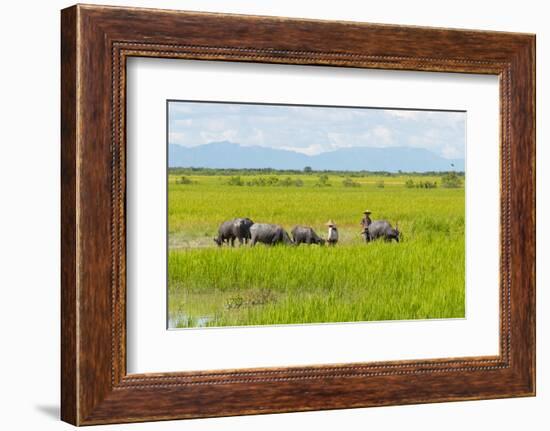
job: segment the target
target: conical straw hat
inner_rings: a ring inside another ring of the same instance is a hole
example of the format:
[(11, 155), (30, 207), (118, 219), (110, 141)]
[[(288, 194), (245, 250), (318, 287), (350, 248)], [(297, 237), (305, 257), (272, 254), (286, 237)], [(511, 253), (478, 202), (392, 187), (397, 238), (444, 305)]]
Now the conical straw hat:
[(328, 226), (334, 226), (337, 224), (331, 219), (325, 224)]

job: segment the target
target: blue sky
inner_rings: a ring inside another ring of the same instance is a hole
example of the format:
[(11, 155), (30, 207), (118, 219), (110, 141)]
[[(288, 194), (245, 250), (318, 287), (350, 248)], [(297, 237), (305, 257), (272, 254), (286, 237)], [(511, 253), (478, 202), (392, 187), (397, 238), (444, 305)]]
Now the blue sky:
[(465, 158), (466, 112), (456, 112), (347, 108), (210, 103), (173, 102), (169, 102), (169, 143), (192, 147), (218, 141), (228, 141), (245, 146), (259, 146), (290, 150), (310, 155), (350, 147), (408, 147), (425, 148), (445, 158)]

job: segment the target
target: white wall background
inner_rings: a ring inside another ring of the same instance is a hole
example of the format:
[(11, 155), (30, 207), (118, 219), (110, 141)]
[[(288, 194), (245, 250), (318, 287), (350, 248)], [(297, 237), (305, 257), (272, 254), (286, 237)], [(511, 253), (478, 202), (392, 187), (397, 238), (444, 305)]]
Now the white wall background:
[[(59, 10), (72, 3), (65, 1), (48, 1), (4, 2), (0, 19), (2, 47), (2, 64), (0, 68), (0, 97), (2, 125), (0, 129), (0, 263), (0, 281), (3, 297), (0, 303), (1, 336), (0, 373), (1, 429), (27, 429), (54, 430), (71, 428), (58, 420), (59, 401), (59, 231), (59, 94), (60, 90), (59, 67)], [(543, 264), (550, 259), (550, 230), (542, 221), (550, 217), (550, 194), (546, 191), (550, 178), (550, 172), (544, 168), (550, 157), (546, 143), (550, 130), (546, 119), (550, 117), (550, 30), (545, 2), (533, 0), (513, 1), (474, 1), (447, 2), (422, 0), (412, 1), (362, 2), (351, 0), (328, 1), (268, 0), (247, 1), (241, 0), (115, 1), (102, 0), (106, 4), (359, 21), (527, 32), (537, 33), (537, 49), (538, 227), (538, 397), (531, 398), (272, 415), (99, 427), (95, 429), (194, 430), (362, 429), (455, 430), (486, 428), (502, 430), (530, 429), (537, 430), (547, 429), (550, 422), (549, 317), (550, 296), (545, 290), (550, 274)]]

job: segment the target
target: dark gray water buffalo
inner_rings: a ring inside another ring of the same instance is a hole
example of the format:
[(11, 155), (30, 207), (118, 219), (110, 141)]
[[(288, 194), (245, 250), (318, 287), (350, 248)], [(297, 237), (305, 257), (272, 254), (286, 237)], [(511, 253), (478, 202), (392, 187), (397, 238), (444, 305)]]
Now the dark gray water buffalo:
[(235, 227), (234, 220), (229, 220), (224, 222), (219, 226), (218, 231), (218, 235), (213, 239), (216, 244), (220, 246), (225, 242), (234, 246), (234, 242), (236, 238), (236, 232)]
[(325, 240), (319, 237), (313, 229), (314, 228), (303, 226), (295, 226), (291, 231), (293, 242), (297, 245), (302, 243), (309, 244), (316, 244), (323, 245), (325, 244)]
[(254, 222), (249, 218), (236, 218), (234, 221), (236, 228), (237, 238), (242, 245), (243, 239), (246, 244), (251, 238), (250, 229)]
[(213, 239), (220, 247), (225, 241), (233, 247), (235, 240), (236, 238), (242, 246), (243, 241), (247, 243), (250, 238), (250, 228), (253, 224), (252, 220), (248, 218), (238, 218), (226, 221), (221, 224), (218, 230), (218, 236)]
[(368, 227), (368, 231), (370, 240), (374, 240), (380, 238), (384, 238), (385, 241), (389, 241), (394, 240), (399, 243), (399, 238), (400, 234), (396, 223), (396, 228), (393, 228), (389, 222), (385, 220), (378, 220), (372, 222)]
[(279, 225), (273, 224), (255, 223), (250, 227), (251, 241), (251, 246), (254, 246), (258, 241), (267, 245), (274, 245), (279, 243), (288, 244), (293, 244), (287, 232)]

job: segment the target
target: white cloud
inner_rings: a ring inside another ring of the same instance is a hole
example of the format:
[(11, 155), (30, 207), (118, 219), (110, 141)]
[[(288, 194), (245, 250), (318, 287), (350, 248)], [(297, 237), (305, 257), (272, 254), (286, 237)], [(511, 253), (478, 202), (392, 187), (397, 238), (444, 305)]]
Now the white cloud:
[(347, 148), (357, 146), (358, 137), (347, 133), (338, 133), (330, 132), (326, 134), (329, 141), (326, 146), (327, 149), (325, 151), (335, 150), (341, 148)]
[(393, 143), (393, 135), (392, 131), (388, 128), (384, 126), (378, 125), (372, 131), (372, 135), (373, 133), (374, 137), (383, 142), (386, 146)]
[(388, 115), (392, 117), (402, 118), (403, 119), (418, 119), (419, 115), (418, 114), (422, 111), (404, 110), (399, 110), (393, 109), (395, 110), (385, 110), (384, 112)]
[(464, 156), (457, 148), (449, 145), (447, 145), (443, 147), (441, 151), (441, 155), (445, 158), (451, 159), (456, 158), (463, 158)]
[(319, 144), (313, 144), (306, 147), (292, 147), (284, 146), (278, 147), (285, 150), (292, 151), (308, 155), (316, 155), (327, 151), (327, 147)]
[(264, 144), (264, 133), (262, 130), (258, 129), (254, 129), (251, 135), (248, 140), (249, 144), (252, 145), (260, 145), (260, 146)]
[(177, 132), (170, 132), (169, 135), (169, 144), (177, 144), (186, 146), (185, 145), (187, 144), (186, 135), (185, 133)]
[(204, 144), (205, 143), (220, 141), (232, 141), (237, 142), (237, 138), (239, 134), (238, 130), (231, 129), (226, 130), (216, 131), (215, 132), (207, 131), (200, 132), (200, 136)]
[(222, 132), (227, 130), (230, 126), (229, 124), (230, 122), (224, 119), (218, 118), (213, 118), (215, 119), (206, 120), (203, 122), (206, 129), (211, 132)]
[(386, 110), (385, 113), (390, 117), (406, 120), (415, 121), (422, 123), (428, 122), (437, 124), (441, 127), (463, 128), (465, 124), (466, 114), (465, 112), (445, 111), (431, 111), (397, 110)]
[(193, 120), (191, 119), (177, 119), (179, 120), (174, 120), (175, 127), (176, 126), (189, 127), (193, 124)]
[(191, 105), (187, 105), (183, 103), (175, 103), (171, 102), (173, 103), (169, 103), (169, 106), (170, 114), (174, 115), (181, 114), (189, 114), (193, 112), (193, 108)]
[(417, 134), (409, 136), (408, 140), (410, 147), (425, 148), (434, 151), (438, 150), (441, 146), (442, 142), (443, 141), (439, 131), (435, 129), (430, 129), (426, 130), (417, 132)]

